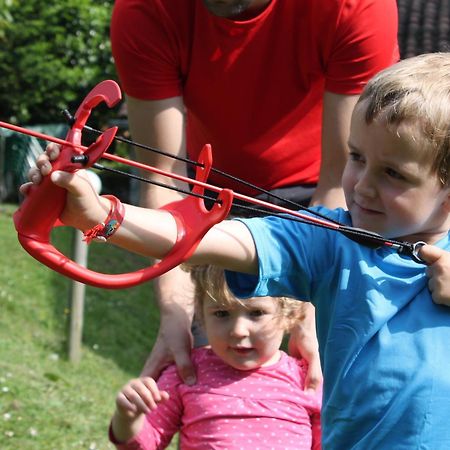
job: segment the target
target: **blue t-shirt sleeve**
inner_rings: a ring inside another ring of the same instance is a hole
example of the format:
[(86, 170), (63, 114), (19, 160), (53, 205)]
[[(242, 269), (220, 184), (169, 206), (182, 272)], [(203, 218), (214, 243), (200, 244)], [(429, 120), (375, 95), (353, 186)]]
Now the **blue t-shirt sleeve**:
[[(262, 218), (240, 219), (249, 229), (254, 240), (257, 251), (259, 267), (259, 272), (257, 276), (228, 271), (226, 273), (226, 279), (231, 291), (238, 297), (245, 298), (260, 296), (283, 296), (311, 300), (311, 288), (314, 284), (316, 279), (329, 268), (330, 256), (333, 252), (333, 231), (294, 221), (286, 220), (278, 216), (270, 216)], [(331, 218), (336, 219), (337, 212), (321, 208), (320, 212)]]

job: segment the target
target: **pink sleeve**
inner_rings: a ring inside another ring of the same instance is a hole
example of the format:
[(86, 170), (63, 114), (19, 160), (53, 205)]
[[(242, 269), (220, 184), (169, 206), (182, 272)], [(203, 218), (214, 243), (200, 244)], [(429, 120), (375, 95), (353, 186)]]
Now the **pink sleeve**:
[(154, 431), (148, 421), (145, 421), (143, 427), (138, 435), (126, 442), (122, 443), (118, 442), (115, 437), (112, 431), (112, 427), (110, 425), (109, 432), (109, 436), (110, 442), (114, 444), (117, 450), (154, 450), (160, 448), (166, 448), (158, 446), (157, 442), (154, 435)]
[(316, 413), (311, 415), (312, 437), (312, 450), (321, 450), (321, 426), (320, 413)]
[(352, 95), (359, 94), (364, 86), (371, 77), (381, 70), (398, 61), (399, 57), (397, 38), (398, 25), (397, 18), (397, 4), (395, 0), (343, 0), (335, 36), (332, 46), (328, 48), (326, 90), (340, 94)]
[(111, 428), (109, 434), (111, 442), (115, 445), (118, 450), (148, 450), (165, 449), (169, 444), (173, 436), (181, 428), (181, 417), (183, 410), (182, 401), (179, 395), (178, 388), (181, 382), (176, 370), (176, 366), (169, 366), (161, 375), (157, 382), (159, 388), (168, 392), (170, 397), (167, 401), (161, 402), (155, 410), (146, 415), (146, 419), (144, 425), (139, 434), (129, 441), (121, 444), (116, 441), (112, 433)]

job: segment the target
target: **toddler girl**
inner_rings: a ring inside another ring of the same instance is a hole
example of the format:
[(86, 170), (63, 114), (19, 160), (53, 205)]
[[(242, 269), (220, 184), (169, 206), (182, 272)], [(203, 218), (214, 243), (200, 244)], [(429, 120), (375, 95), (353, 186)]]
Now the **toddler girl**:
[(320, 449), (320, 418), (321, 392), (309, 393), (303, 391), (307, 368), (305, 361), (292, 358), (279, 349), (284, 333), (302, 318), (303, 303), (284, 298), (261, 297), (240, 301), (230, 293), (224, 280), (223, 270), (213, 266), (194, 266), (191, 273), (195, 283), (196, 312), (206, 332), (210, 346), (193, 350), (193, 360), (197, 373), (197, 384), (190, 386), (183, 384), (174, 365), (169, 366), (156, 381), (148, 377), (134, 379), (124, 386), (116, 398), (116, 409), (110, 426), (110, 439), (118, 449), (161, 449), (166, 447), (175, 433), (179, 432), (181, 449), (234, 448), (293, 449)]

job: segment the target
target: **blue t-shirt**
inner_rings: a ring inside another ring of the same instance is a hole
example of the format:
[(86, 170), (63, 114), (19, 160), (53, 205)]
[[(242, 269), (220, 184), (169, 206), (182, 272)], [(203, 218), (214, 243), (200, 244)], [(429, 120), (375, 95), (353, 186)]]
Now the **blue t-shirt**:
[[(406, 450), (417, 449), (450, 450), (450, 308), (433, 303), (429, 290), (424, 266), (385, 247), (374, 250), (352, 241), (338, 232), (275, 217), (243, 220), (253, 236), (259, 258), (259, 276), (227, 272), (227, 280), (232, 291), (240, 297), (267, 296), (286, 296), (310, 301), (316, 306), (316, 324), (325, 384), (322, 415), (324, 449), (342, 450), (359, 449)], [(344, 224), (352, 225), (347, 211), (316, 208), (322, 213)], [(435, 244), (450, 251), (449, 236)]]

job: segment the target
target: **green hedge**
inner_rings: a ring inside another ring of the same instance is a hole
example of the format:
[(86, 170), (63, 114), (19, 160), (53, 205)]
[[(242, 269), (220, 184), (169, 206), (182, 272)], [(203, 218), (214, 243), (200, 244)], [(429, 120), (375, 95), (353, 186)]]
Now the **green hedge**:
[[(105, 79), (116, 79), (109, 41), (109, 24), (113, 0), (26, 0), (0, 0), (0, 65), (2, 69), (0, 88), (0, 120), (23, 124), (42, 123), (40, 124), (62, 122), (61, 110), (67, 108), (73, 113), (81, 100), (94, 85)], [(106, 109), (94, 117), (96, 123), (103, 123), (117, 112)]]

